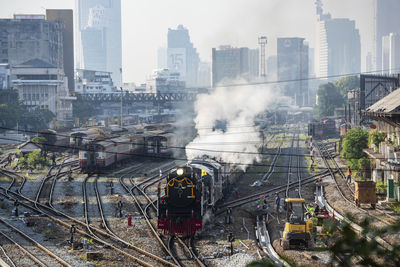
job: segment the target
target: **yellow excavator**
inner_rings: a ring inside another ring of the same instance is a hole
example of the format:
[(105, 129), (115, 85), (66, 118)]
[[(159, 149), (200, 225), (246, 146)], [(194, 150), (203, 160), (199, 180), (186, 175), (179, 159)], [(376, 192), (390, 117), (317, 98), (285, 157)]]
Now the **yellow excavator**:
[(281, 241), (281, 245), (284, 250), (301, 247), (306, 248), (311, 248), (313, 245), (312, 233), (313, 229), (313, 224), (311, 220), (305, 220), (304, 216), (305, 212), (304, 207), (305, 200), (301, 198), (285, 198), (286, 212), (286, 221), (284, 229), (283, 236), (280, 241)]

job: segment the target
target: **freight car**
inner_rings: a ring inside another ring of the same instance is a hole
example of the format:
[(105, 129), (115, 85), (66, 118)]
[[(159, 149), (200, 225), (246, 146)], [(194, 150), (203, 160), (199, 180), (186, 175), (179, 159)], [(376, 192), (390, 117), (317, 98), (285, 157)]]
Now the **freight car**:
[(211, 216), (216, 206), (217, 202), (223, 198), (225, 190), (230, 182), (230, 174), (229, 166), (222, 164), (210, 159), (200, 159), (191, 161), (185, 166), (177, 168), (168, 175), (165, 187), (165, 194), (161, 197), (159, 191), (158, 212), (158, 229), (163, 231), (164, 235), (179, 236), (192, 236), (198, 231), (202, 229), (204, 217), (206, 213)]

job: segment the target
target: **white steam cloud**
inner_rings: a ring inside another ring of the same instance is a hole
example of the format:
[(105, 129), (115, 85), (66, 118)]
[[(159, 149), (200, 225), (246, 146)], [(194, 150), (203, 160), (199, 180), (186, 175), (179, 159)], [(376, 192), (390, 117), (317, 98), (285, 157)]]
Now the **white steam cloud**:
[(244, 170), (247, 165), (261, 160), (261, 156), (258, 151), (262, 144), (262, 136), (254, 122), (256, 116), (267, 110), (275, 109), (281, 103), (288, 103), (287, 99), (280, 96), (279, 89), (264, 85), (246, 85), (248, 86), (226, 87), (219, 87), (209, 94), (199, 95), (195, 104), (195, 113), (196, 111), (195, 123), (198, 134), (196, 138), (186, 146), (186, 155), (189, 160), (198, 157), (207, 156), (224, 162), (231, 163)]

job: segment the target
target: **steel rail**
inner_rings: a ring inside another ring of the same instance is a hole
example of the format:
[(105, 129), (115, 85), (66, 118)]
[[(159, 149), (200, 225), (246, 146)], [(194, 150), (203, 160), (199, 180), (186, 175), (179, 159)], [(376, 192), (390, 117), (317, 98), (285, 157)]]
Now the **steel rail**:
[[(146, 189), (149, 185), (144, 186), (144, 187), (142, 190), (139, 185), (134, 183), (134, 182), (131, 178), (130, 181), (133, 187), (130, 189), (132, 194), (134, 194), (132, 190), (136, 189), (146, 198), (149, 203), (145, 206), (144, 211), (146, 213), (146, 217), (150, 218), (149, 213), (147, 213), (147, 211), (151, 205), (156, 212), (158, 209), (154, 203), (158, 200), (153, 201), (148, 195), (145, 191)], [(197, 257), (189, 247), (185, 245), (184, 248), (191, 254), (192, 258), (196, 261), (198, 265), (203, 266), (205, 266), (203, 262)], [(174, 237), (182, 244), (184, 244), (184, 242), (178, 237)], [(165, 177), (163, 177), (159, 179), (163, 179)], [(139, 201), (138, 203), (137, 201), (138, 205), (140, 205)], [(154, 182), (150, 183), (153, 184)]]
[[(180, 266), (179, 264), (173, 256), (174, 255), (170, 254), (168, 248), (167, 248), (157, 232), (154, 227), (150, 221), (150, 219), (145, 212), (141, 206), (140, 203), (132, 191), (126, 184), (123, 180), (123, 176), (122, 175), (119, 179), (120, 183), (124, 189), (128, 192), (136, 204), (139, 209), (139, 210), (144, 217), (145, 219), (145, 221), (149, 228), (152, 233), (157, 240), (162, 246), (167, 253), (169, 255), (176, 265), (176, 266)], [(168, 264), (172, 265), (171, 263)]]
[[(20, 198), (32, 204), (34, 207), (30, 206), (27, 204), (21, 202), (20, 204), (36, 212), (46, 215), (50, 219), (55, 222), (69, 229), (70, 229), (71, 224), (65, 222), (55, 217), (44, 211), (44, 209), (48, 211), (71, 221), (86, 228), (88, 226), (83, 222), (71, 217), (64, 213), (59, 211), (53, 207), (47, 206), (35, 201), (28, 198), (24, 196), (11, 191), (16, 197), (15, 199)], [(109, 247), (115, 251), (135, 261), (144, 266), (152, 266), (130, 254), (103, 240), (99, 238), (95, 235), (90, 234), (79, 229), (76, 229), (76, 232), (88, 237), (99, 243)], [(128, 243), (124, 243), (124, 247), (128, 245), (131, 249), (132, 248), (145, 255), (148, 254), (152, 254), (143, 250)], [(114, 238), (114, 237), (101, 230), (94, 227), (91, 227), (92, 230), (105, 236), (110, 236), (108, 237)], [(5, 190), (2, 186), (0, 189)], [(9, 196), (4, 195), (8, 198)]]
[[(349, 203), (357, 209), (362, 211), (367, 214), (388, 225), (390, 225), (398, 221), (398, 220), (388, 214), (384, 214), (387, 218), (385, 219), (384, 219), (373, 214), (373, 212), (369, 210), (359, 207), (351, 200), (346, 196), (345, 195), (336, 177), (336, 175), (332, 174), (331, 175), (335, 183), (335, 185), (343, 199)], [(326, 155), (331, 158), (329, 159), (334, 161), (330, 155), (329, 153), (323, 145), (316, 143), (316, 147), (318, 150), (329, 172), (333, 171), (325, 155)], [(377, 210), (375, 210), (375, 212), (379, 212), (384, 213), (384, 212)], [(388, 222), (388, 217), (393, 222)], [(351, 191), (349, 186), (345, 187)], [(321, 148), (325, 150), (326, 151), (321, 151)], [(342, 184), (343, 182), (347, 184), (343, 179)]]
[[(32, 243), (47, 254), (56, 260), (62, 265), (65, 266), (70, 267), (72, 266), (54, 253), (38, 242), (34, 240), (30, 237), (12, 225), (8, 223), (1, 219), (0, 218), (0, 223), (4, 224), (5, 225), (13, 230), (13, 232), (17, 233), (22, 236), (30, 242)], [(4, 236), (7, 236), (4, 232), (0, 231)], [(13, 240), (14, 244), (16, 244), (15, 240), (14, 242)]]

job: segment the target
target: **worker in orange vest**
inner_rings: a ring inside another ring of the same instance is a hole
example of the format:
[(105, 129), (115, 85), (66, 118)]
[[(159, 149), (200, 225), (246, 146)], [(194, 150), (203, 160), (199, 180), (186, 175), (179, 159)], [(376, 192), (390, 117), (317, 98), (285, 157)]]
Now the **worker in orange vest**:
[(347, 183), (351, 183), (351, 173), (352, 175), (351, 170), (350, 166), (348, 166), (347, 173)]

